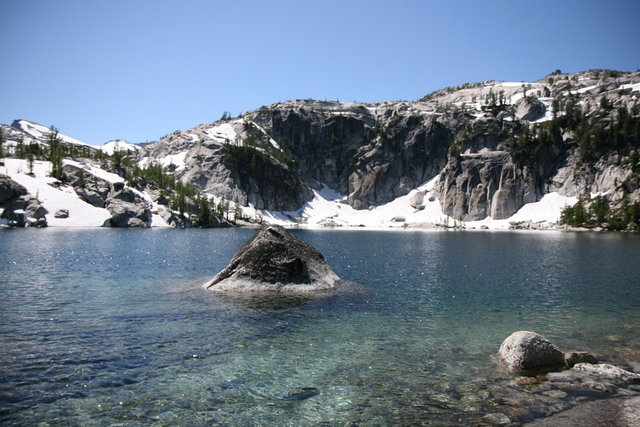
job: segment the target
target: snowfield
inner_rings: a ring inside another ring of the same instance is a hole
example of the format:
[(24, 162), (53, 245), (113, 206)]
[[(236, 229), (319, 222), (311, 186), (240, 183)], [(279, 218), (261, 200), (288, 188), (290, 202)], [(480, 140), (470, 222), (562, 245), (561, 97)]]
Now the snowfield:
[[(325, 186), (319, 191), (313, 190), (314, 198), (297, 211), (284, 212), (276, 211), (264, 211), (259, 213), (251, 206), (242, 208), (244, 215), (253, 219), (260, 214), (266, 222), (291, 227), (319, 228), (334, 227), (362, 227), (372, 229), (431, 229), (441, 226), (462, 226), (467, 229), (476, 229), (483, 228), (505, 230), (514, 222), (534, 222), (538, 228), (552, 228), (559, 219), (562, 209), (577, 202), (576, 197), (567, 197), (554, 193), (547, 194), (540, 201), (523, 206), (518, 212), (508, 219), (494, 220), (489, 217), (481, 221), (464, 222), (456, 221), (443, 213), (438, 200), (428, 195), (437, 183), (437, 177), (419, 186), (416, 190), (426, 193), (423, 210), (415, 210), (409, 203), (411, 193), (386, 204), (366, 210), (355, 210), (346, 203), (346, 197)], [(51, 169), (51, 163), (44, 161), (35, 161), (33, 167), (33, 176), (28, 174), (28, 164), (26, 160), (8, 158), (0, 171), (27, 188), (28, 192), (37, 197), (49, 212), (46, 216), (49, 226), (100, 227), (111, 216), (106, 209), (95, 207), (81, 200), (70, 186), (53, 186), (55, 179), (49, 176)], [(66, 159), (63, 163), (82, 168), (87, 172), (111, 183), (124, 181), (120, 176), (98, 168), (92, 165)], [(167, 223), (158, 215), (158, 211), (165, 208), (152, 201), (151, 197), (145, 192), (133, 190), (152, 205), (153, 217), (151, 223), (151, 227), (168, 227)], [(54, 213), (61, 209), (69, 210), (69, 218), (55, 218)]]
[(426, 193), (423, 210), (416, 210), (409, 203), (411, 193), (386, 204), (367, 210), (356, 210), (346, 204), (346, 197), (325, 186), (319, 191), (314, 191), (314, 199), (307, 203), (298, 211), (286, 212), (264, 211), (263, 218), (268, 222), (286, 226), (298, 226), (297, 218), (304, 219), (301, 226), (311, 228), (340, 227), (360, 227), (376, 229), (384, 228), (401, 229), (430, 229), (440, 226), (452, 227), (459, 226), (469, 229), (477, 229), (484, 228), (500, 230), (508, 230), (511, 223), (532, 222), (539, 228), (553, 228), (559, 219), (562, 209), (567, 206), (571, 206), (577, 202), (577, 198), (562, 196), (556, 193), (547, 194), (540, 201), (525, 205), (511, 217), (503, 220), (494, 220), (489, 217), (481, 221), (459, 222), (444, 214), (437, 199), (430, 201), (429, 193), (437, 183), (438, 177), (418, 186), (417, 190)]
[(138, 151), (142, 149), (142, 147), (123, 140), (113, 140), (104, 144), (98, 148), (106, 154), (111, 156), (116, 151), (134, 151), (132, 152)]
[(230, 122), (226, 122), (211, 128), (207, 129), (205, 132), (208, 137), (220, 143), (230, 142), (234, 142), (237, 136), (237, 134), (232, 125), (234, 123), (241, 123), (241, 120), (235, 120)]
[[(0, 173), (6, 173), (15, 181), (26, 187), (30, 194), (37, 197), (49, 212), (46, 216), (48, 226), (100, 227), (111, 216), (106, 209), (95, 207), (81, 200), (72, 188), (67, 186), (55, 187), (51, 185), (56, 180), (49, 176), (51, 169), (51, 163), (44, 161), (34, 161), (33, 168), (34, 176), (28, 175), (28, 165), (26, 160), (14, 159), (5, 159), (5, 167), (0, 169)], [(54, 218), (55, 212), (61, 209), (69, 209), (69, 218)]]
[[(50, 131), (50, 128), (30, 121), (24, 120), (18, 120), (19, 128), (31, 135), (35, 138), (40, 139), (46, 139), (46, 138)], [(72, 144), (92, 147), (95, 148), (95, 147), (91, 145), (76, 139), (68, 136), (58, 132), (58, 136), (65, 142)]]

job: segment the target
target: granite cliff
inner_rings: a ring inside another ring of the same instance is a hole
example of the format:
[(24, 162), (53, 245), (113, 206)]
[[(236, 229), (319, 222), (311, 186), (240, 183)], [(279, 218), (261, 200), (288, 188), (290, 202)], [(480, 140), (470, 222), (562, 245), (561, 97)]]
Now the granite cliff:
[[(608, 213), (619, 215), (618, 222), (638, 223), (640, 196), (640, 72), (591, 70), (573, 74), (555, 72), (536, 82), (478, 82), (442, 89), (415, 101), (392, 101), (370, 103), (306, 100), (288, 101), (262, 107), (231, 119), (226, 113), (221, 120), (170, 134), (153, 143), (127, 151), (111, 151), (108, 157), (95, 155), (95, 150), (67, 137), (62, 142), (69, 145), (76, 154), (98, 158), (99, 166), (120, 175), (132, 186), (148, 193), (152, 203), (182, 211), (195, 211), (199, 202), (196, 193), (232, 203), (235, 208), (250, 207), (257, 211), (286, 212), (290, 220), (305, 221), (300, 212), (322, 190), (332, 190), (340, 202), (359, 212), (374, 209), (407, 195), (415, 212), (437, 203), (443, 214), (456, 221), (499, 220), (513, 217), (525, 205), (540, 201), (545, 195), (555, 194), (576, 200), (589, 212), (595, 197), (605, 197)], [(35, 135), (43, 146), (47, 143), (44, 131), (25, 121), (16, 121), (11, 127), (3, 126), (4, 139), (15, 140), (20, 132)], [(178, 189), (164, 190), (165, 175), (194, 190), (177, 196)], [(80, 190), (86, 200), (92, 199), (86, 190)], [(185, 223), (181, 215), (175, 215), (182, 227)]]
[(456, 219), (470, 221), (490, 216), (495, 219), (509, 218), (525, 204), (537, 201), (548, 192), (587, 198), (595, 194), (607, 194), (613, 200), (640, 201), (637, 156), (639, 145), (640, 72), (626, 73), (604, 70), (592, 70), (574, 74), (564, 74), (558, 71), (538, 81), (529, 83), (481, 82), (440, 90), (414, 102), (344, 103), (331, 101), (295, 100), (262, 107), (238, 117), (174, 133), (145, 148), (140, 155), (148, 161), (179, 159), (176, 171), (181, 178), (196, 187), (260, 209), (294, 211), (312, 198), (311, 189), (324, 185), (346, 196), (346, 202), (355, 209), (366, 209), (392, 201), (440, 174), (439, 182), (431, 193), (438, 198), (444, 213)]

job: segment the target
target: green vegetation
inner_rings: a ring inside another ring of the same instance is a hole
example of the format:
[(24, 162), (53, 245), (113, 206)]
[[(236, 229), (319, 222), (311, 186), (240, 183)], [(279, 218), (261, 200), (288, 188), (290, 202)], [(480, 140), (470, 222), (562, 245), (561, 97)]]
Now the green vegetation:
[(496, 95), (491, 88), (489, 92), (484, 99), (484, 104), (482, 107), (483, 111), (491, 112), (495, 117), (501, 112), (506, 110), (510, 107), (505, 96), (504, 91), (501, 91)]
[[(630, 152), (640, 145), (640, 117), (637, 106), (630, 111), (623, 107), (615, 109), (611, 107), (610, 113), (606, 116), (588, 115), (583, 111), (575, 98), (570, 98), (566, 102), (554, 101), (554, 119), (534, 125), (530, 127), (526, 124), (520, 124), (511, 131), (508, 136), (507, 145), (513, 156), (515, 161), (522, 165), (532, 166), (537, 162), (540, 152), (545, 148), (549, 148), (553, 145), (563, 150), (572, 146), (576, 146), (580, 162), (586, 163), (595, 161), (604, 155), (616, 152)], [(562, 136), (566, 132), (570, 132), (574, 138), (565, 142)], [(605, 106), (609, 106), (609, 101), (603, 98)], [(560, 111), (564, 111), (563, 115), (556, 115)]]
[[(181, 216), (187, 214), (197, 227), (212, 227), (221, 225), (220, 219), (225, 218), (232, 223), (241, 218), (240, 214), (231, 215), (229, 211), (230, 203), (223, 198), (217, 205), (205, 195), (200, 193), (196, 188), (180, 181), (168, 170), (172, 169), (158, 164), (153, 164), (143, 168), (135, 166), (127, 170), (127, 178), (130, 185), (139, 187), (152, 186), (160, 189), (159, 202), (168, 204), (171, 209), (177, 211)], [(236, 210), (241, 211), (239, 206), (236, 202)]]
[(640, 203), (629, 203), (626, 194), (622, 200), (613, 207), (611, 202), (607, 196), (599, 196), (589, 199), (579, 199), (575, 205), (565, 207), (562, 212), (560, 222), (562, 224), (574, 227), (594, 228), (598, 227), (609, 230), (616, 230), (639, 231), (638, 226), (640, 223)]
[(60, 181), (64, 181), (65, 179), (63, 171), (62, 160), (64, 154), (64, 150), (62, 146), (62, 140), (58, 134), (58, 130), (53, 126), (51, 126), (46, 138), (49, 149), (48, 158), (52, 165), (51, 176)]

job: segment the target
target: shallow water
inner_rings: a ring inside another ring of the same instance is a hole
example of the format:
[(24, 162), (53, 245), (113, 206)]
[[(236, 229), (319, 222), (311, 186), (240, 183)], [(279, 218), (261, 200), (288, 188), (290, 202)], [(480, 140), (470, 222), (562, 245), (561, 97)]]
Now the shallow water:
[[(236, 251), (256, 230), (140, 230), (90, 229), (0, 230), (0, 422), (16, 424), (155, 425), (198, 424), (228, 425), (475, 424), (489, 412), (516, 413), (503, 395), (529, 392), (498, 371), (494, 357), (503, 339), (517, 329), (535, 330), (545, 335), (564, 350), (587, 349), (604, 360), (624, 365), (640, 353), (640, 268), (640, 237), (621, 234), (459, 232), (294, 231), (321, 251), (339, 276), (362, 285), (352, 292), (310, 299), (234, 301), (202, 289), (200, 285), (226, 265)], [(520, 422), (571, 405), (575, 396), (548, 402), (549, 410), (529, 411), (520, 416)]]

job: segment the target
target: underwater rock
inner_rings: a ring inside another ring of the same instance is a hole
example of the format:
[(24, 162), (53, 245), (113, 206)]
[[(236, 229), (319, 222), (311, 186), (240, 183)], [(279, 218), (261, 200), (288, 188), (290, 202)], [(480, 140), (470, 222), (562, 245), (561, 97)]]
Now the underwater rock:
[(536, 333), (527, 331), (517, 331), (505, 339), (500, 348), (499, 355), (502, 362), (507, 371), (511, 373), (518, 374), (542, 370), (552, 370), (556, 368), (564, 366), (565, 362), (564, 355), (559, 349), (544, 337)]
[(264, 227), (249, 241), (238, 250), (230, 264), (203, 286), (214, 291), (235, 292), (305, 293), (311, 292), (333, 290), (340, 279), (332, 270), (320, 252), (307, 243), (299, 239), (282, 227), (274, 225)]
[(591, 354), (587, 352), (580, 351), (578, 352), (569, 352), (565, 353), (565, 366), (568, 368), (572, 368), (575, 364), (581, 363), (598, 364), (597, 358)]
[(610, 381), (615, 384), (625, 383), (629, 382), (640, 383), (640, 374), (634, 373), (609, 364), (601, 364), (579, 363), (572, 367), (573, 371), (582, 373), (591, 377)]
[(315, 387), (298, 387), (293, 391), (286, 395), (283, 399), (286, 400), (305, 400), (318, 395), (320, 391)]
[(525, 425), (532, 427), (580, 426), (635, 426), (640, 425), (640, 397), (621, 397), (583, 403), (575, 407), (547, 417), (536, 420)]

